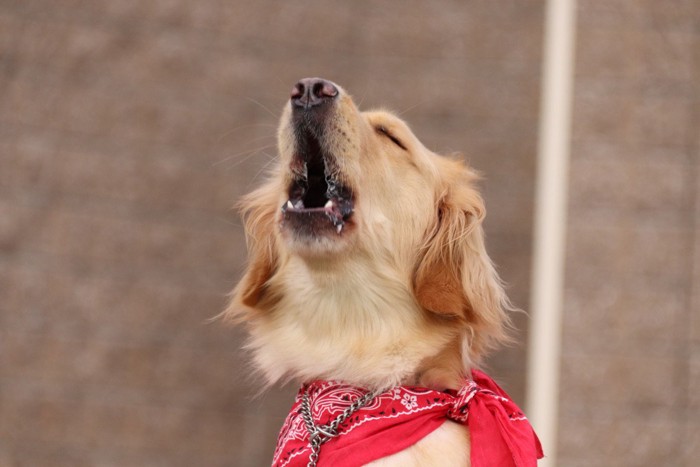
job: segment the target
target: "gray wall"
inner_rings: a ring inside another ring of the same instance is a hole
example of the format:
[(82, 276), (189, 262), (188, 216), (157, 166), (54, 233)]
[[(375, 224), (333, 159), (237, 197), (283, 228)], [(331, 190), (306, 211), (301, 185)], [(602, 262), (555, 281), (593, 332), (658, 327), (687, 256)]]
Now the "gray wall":
[[(518, 307), (528, 307), (532, 203), (543, 10), (541, 1), (359, 1), (257, 2), (160, 0), (81, 1), (0, 0), (0, 466), (31, 466), (255, 466), (268, 465), (278, 430), (295, 388), (275, 389), (260, 397), (242, 350), (242, 332), (205, 322), (221, 310), (246, 258), (241, 226), (230, 207), (238, 196), (251, 189), (274, 154), (274, 133), (279, 112), (297, 78), (322, 75), (345, 86), (365, 108), (382, 104), (399, 111), (428, 146), (442, 152), (461, 151), (485, 175), (488, 245)], [(490, 359), (491, 371), (522, 403), (525, 366), (522, 342)], [(517, 326), (526, 328), (525, 315), (516, 316)]]
[(617, 465), (621, 466), (696, 465), (700, 452), (700, 229), (700, 1), (614, 1), (579, 0), (578, 36), (568, 232), (560, 426), (560, 466)]

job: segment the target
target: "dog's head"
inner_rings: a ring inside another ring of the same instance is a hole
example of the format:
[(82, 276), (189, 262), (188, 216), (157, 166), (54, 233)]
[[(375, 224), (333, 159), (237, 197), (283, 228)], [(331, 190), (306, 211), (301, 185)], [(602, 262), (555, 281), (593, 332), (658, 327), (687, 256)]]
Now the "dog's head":
[[(284, 110), (278, 133), (279, 161), (267, 183), (243, 199), (242, 203), (249, 243), (249, 266), (237, 287), (228, 313), (251, 323), (257, 348), (267, 345), (264, 333), (275, 334), (275, 326), (307, 327), (288, 342), (291, 347), (316, 338), (315, 331), (324, 326), (364, 327), (357, 335), (373, 340), (368, 328), (381, 328), (385, 314), (392, 314), (392, 325), (410, 328), (410, 335), (378, 332), (389, 340), (378, 353), (400, 345), (407, 349), (404, 339), (421, 339), (437, 348), (420, 350), (404, 373), (427, 373), (443, 359), (457, 373), (505, 337), (507, 297), (484, 247), (482, 223), (486, 210), (475, 186), (476, 174), (461, 161), (440, 156), (425, 148), (401, 119), (386, 111), (360, 112), (348, 94), (334, 83), (310, 77), (297, 83)], [(285, 314), (296, 313), (306, 296), (309, 308), (319, 304), (313, 315), (300, 315), (282, 325)], [(283, 368), (273, 378), (287, 372), (309, 377), (313, 373)], [(330, 369), (317, 376), (336, 377)], [(364, 318), (347, 318), (357, 312)], [(380, 304), (382, 294), (390, 299)], [(385, 312), (381, 307), (399, 309)], [(301, 301), (289, 297), (300, 294)]]

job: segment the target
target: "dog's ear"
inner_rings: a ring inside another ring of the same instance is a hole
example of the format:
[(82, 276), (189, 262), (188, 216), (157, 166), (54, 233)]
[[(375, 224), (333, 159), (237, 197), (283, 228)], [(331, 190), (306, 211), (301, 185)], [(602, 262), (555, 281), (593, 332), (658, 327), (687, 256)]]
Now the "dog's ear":
[(268, 282), (277, 269), (278, 261), (275, 245), (276, 238), (274, 233), (277, 200), (276, 189), (264, 185), (242, 198), (238, 205), (239, 210), (243, 218), (248, 249), (248, 262), (245, 272), (235, 288), (229, 305), (223, 314), (225, 318), (237, 320), (243, 312), (256, 310), (261, 301), (266, 298)]
[(511, 307), (503, 289), (502, 283), (485, 249), (482, 221), (485, 215), (484, 202), (474, 186), (477, 176), (462, 164), (454, 161), (449, 161), (449, 170), (444, 171), (445, 188), (438, 202), (433, 228), (428, 235), (414, 275), (415, 294), (420, 305), (430, 312), (455, 319), (465, 324), (469, 335), (470, 359), (475, 360), (489, 348), (502, 341), (507, 340), (506, 331), (509, 321), (506, 313)]

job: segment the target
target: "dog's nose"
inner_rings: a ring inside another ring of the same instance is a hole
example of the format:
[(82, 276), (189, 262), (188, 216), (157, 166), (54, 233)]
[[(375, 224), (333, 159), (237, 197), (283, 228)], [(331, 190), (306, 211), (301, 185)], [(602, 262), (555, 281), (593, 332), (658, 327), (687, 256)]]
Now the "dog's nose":
[(319, 78), (305, 78), (296, 83), (291, 93), (291, 101), (294, 106), (306, 109), (319, 105), (331, 99), (335, 98), (338, 94), (338, 88), (332, 82)]

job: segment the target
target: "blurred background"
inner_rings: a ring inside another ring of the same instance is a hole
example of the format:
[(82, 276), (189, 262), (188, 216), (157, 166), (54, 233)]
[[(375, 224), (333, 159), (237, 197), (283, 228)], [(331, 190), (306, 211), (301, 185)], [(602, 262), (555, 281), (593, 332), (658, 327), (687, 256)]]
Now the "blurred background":
[[(488, 247), (516, 305), (527, 310), (529, 301), (538, 124), (545, 2), (529, 0), (295, 2), (199, 0), (0, 0), (0, 466), (269, 466), (275, 439), (296, 387), (276, 388), (261, 395), (242, 347), (243, 332), (206, 321), (220, 312), (245, 263), (245, 246), (240, 222), (231, 205), (259, 182), (275, 153), (275, 125), (293, 84), (301, 77), (322, 76), (343, 85), (364, 109), (383, 105), (401, 114), (428, 147), (443, 154), (459, 150), (484, 176), (482, 187), (489, 211), (486, 224)], [(700, 456), (700, 48), (700, 0), (578, 0), (578, 11), (562, 340), (558, 466), (692, 466)], [(528, 316), (517, 314), (518, 343), (489, 358), (489, 371), (521, 405), (525, 403)]]

